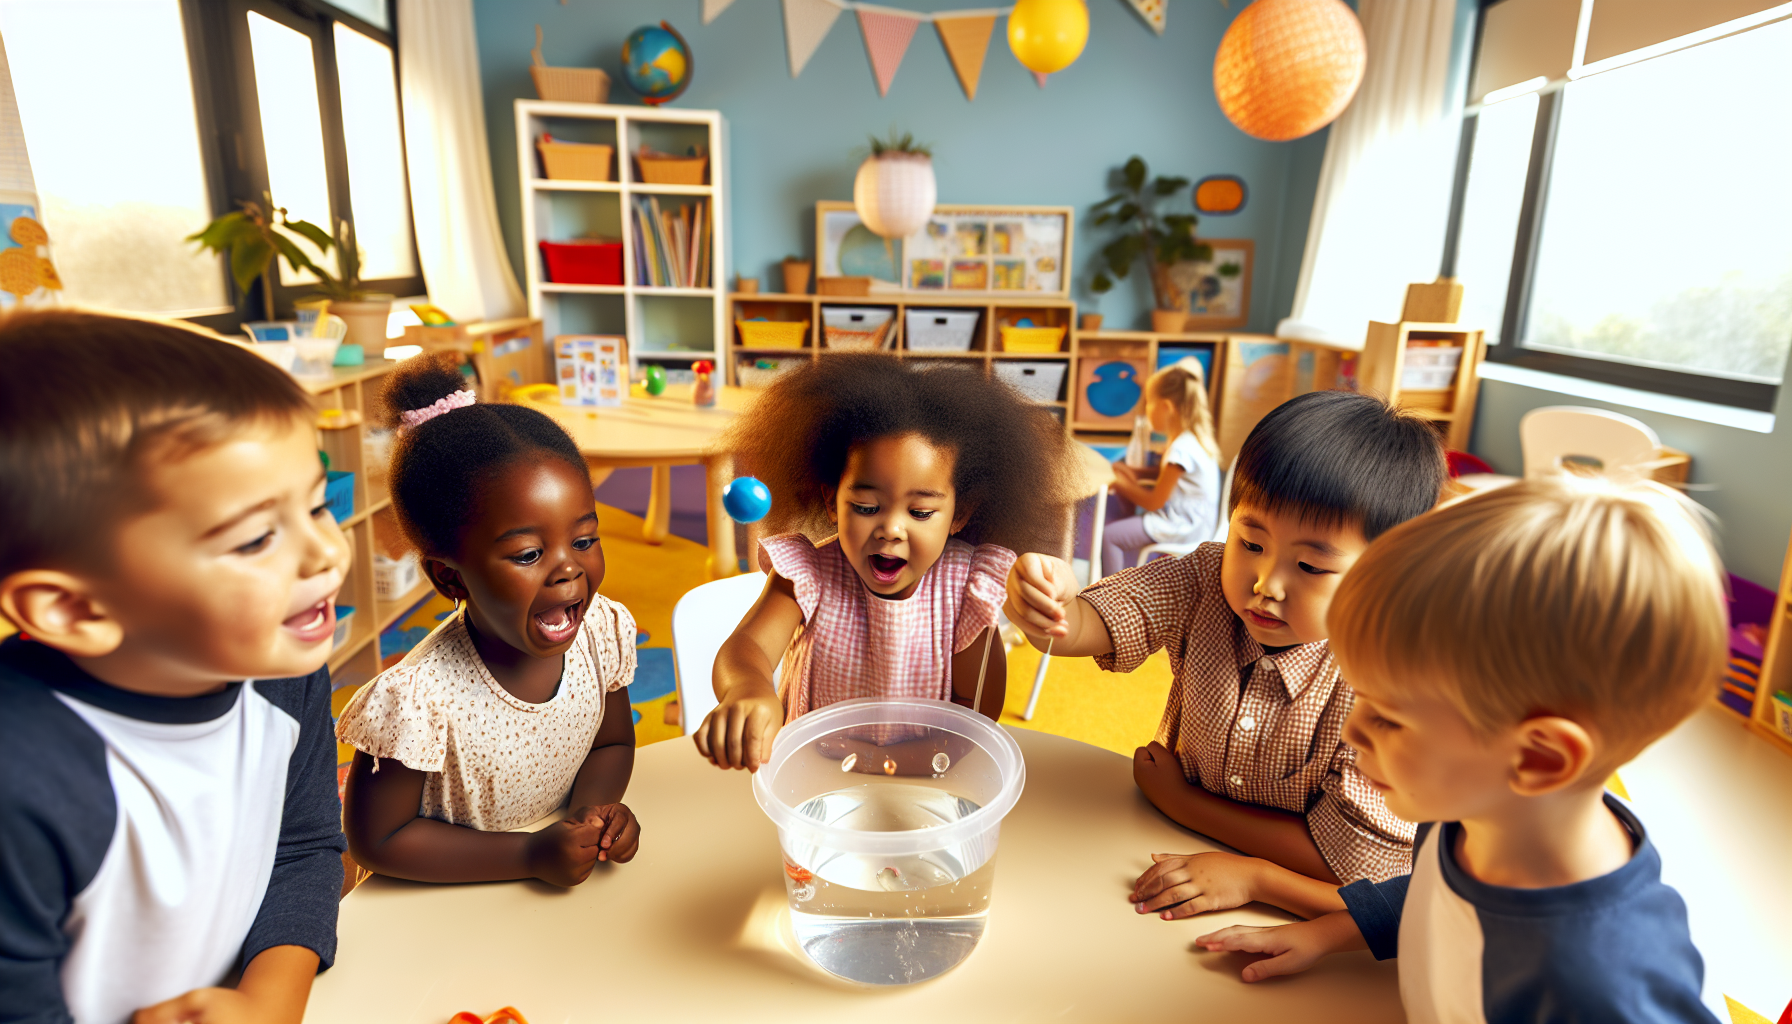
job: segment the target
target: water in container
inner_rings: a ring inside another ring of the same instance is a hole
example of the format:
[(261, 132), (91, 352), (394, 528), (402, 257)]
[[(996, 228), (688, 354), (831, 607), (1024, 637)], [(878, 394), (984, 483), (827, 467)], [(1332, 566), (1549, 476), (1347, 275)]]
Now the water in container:
[(793, 931), (802, 949), (818, 966), (842, 978), (873, 985), (911, 984), (939, 976), (969, 957), (984, 932), (992, 892), (1000, 823), (1024, 785), (1024, 766), (1014, 740), (988, 720), (943, 701), (861, 701), (840, 703), (798, 719), (779, 734), (769, 763), (754, 778), (755, 795), (779, 827)]

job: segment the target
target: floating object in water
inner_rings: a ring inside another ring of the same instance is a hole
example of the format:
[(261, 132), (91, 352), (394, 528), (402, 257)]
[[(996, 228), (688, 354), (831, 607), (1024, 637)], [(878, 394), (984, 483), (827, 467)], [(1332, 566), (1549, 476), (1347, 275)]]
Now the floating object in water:
[(844, 772), (851, 772), (857, 763), (857, 753), (850, 753), (841, 761), (841, 770)]
[(885, 891), (905, 891), (911, 887), (903, 877), (899, 869), (893, 866), (887, 866), (877, 873), (876, 879), (880, 887)]
[(950, 757), (942, 751), (935, 754), (931, 762), (933, 768), (936, 773), (943, 773), (947, 771), (950, 766)]
[(898, 767), (896, 761), (887, 757), (883, 764), (883, 770), (886, 775), (894, 775)]
[(784, 870), (788, 878), (799, 886), (806, 885), (812, 881), (813, 876), (811, 872), (785, 858), (784, 863)]

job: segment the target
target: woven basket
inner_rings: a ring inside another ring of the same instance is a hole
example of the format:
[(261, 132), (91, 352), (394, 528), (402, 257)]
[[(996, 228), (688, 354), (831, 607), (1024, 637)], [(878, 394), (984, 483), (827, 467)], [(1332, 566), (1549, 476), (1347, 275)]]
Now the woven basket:
[(887, 345), (889, 330), (895, 320), (890, 319), (870, 330), (856, 330), (831, 326), (824, 326), (824, 337), (826, 348), (849, 351), (874, 351)]
[(530, 69), (539, 98), (547, 101), (593, 103), (606, 103), (610, 88), (610, 77), (600, 68), (567, 68), (532, 65)]
[(648, 154), (644, 152), (637, 156), (641, 182), (648, 184), (689, 185), (704, 185), (707, 162), (707, 156), (678, 157), (659, 154)]
[(611, 180), (611, 158), (614, 151), (612, 146), (601, 144), (568, 143), (543, 135), (536, 143), (542, 158), (545, 176), (549, 179), (607, 182)]

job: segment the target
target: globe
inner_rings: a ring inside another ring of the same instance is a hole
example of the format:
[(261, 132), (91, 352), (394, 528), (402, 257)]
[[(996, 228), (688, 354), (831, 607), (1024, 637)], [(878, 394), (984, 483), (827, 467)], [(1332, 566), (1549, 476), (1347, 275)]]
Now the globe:
[(687, 88), (691, 77), (692, 61), (689, 48), (682, 36), (665, 21), (656, 26), (645, 26), (634, 31), (626, 39), (622, 49), (623, 75), (627, 83), (647, 104), (656, 106), (676, 98)]

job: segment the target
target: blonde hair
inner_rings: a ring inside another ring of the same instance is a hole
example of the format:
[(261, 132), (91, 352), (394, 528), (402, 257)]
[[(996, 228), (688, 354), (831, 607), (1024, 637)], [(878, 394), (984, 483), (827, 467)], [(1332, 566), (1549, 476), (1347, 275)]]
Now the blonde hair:
[(1192, 357), (1184, 357), (1174, 364), (1157, 371), (1147, 381), (1146, 394), (1150, 400), (1168, 400), (1175, 406), (1184, 429), (1192, 434), (1211, 457), (1217, 459), (1219, 452), (1208, 398), (1204, 372), (1200, 362)]
[(1613, 769), (1685, 718), (1713, 693), (1726, 658), (1728, 629), (1722, 568), (1697, 505), (1658, 485), (1560, 477), (1525, 481), (1413, 519), (1391, 530), (1373, 543), (1342, 580), (1327, 615), (1330, 641), (1348, 675), (1384, 677), (1396, 686), (1433, 686), (1455, 705), (1476, 732), (1484, 736), (1538, 714), (1561, 715), (1590, 728), (1603, 744), (1598, 770)]

